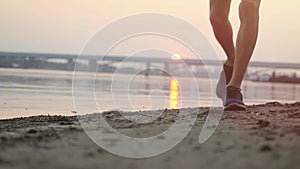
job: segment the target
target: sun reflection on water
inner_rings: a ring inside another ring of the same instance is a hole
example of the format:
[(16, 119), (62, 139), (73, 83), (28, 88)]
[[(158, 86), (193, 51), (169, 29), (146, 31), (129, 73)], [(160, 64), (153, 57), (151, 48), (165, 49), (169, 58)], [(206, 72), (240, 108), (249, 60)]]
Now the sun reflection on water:
[(177, 109), (178, 107), (178, 102), (179, 88), (178, 83), (176, 79), (172, 78), (170, 82), (169, 100), (169, 108), (172, 109)]

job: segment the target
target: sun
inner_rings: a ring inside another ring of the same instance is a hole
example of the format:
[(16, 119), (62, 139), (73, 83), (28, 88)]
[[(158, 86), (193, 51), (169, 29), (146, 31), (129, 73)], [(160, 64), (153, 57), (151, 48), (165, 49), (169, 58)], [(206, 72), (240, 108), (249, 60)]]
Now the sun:
[(175, 55), (174, 53), (171, 57), (172, 60), (180, 60), (181, 58), (181, 56), (180, 55), (175, 53)]

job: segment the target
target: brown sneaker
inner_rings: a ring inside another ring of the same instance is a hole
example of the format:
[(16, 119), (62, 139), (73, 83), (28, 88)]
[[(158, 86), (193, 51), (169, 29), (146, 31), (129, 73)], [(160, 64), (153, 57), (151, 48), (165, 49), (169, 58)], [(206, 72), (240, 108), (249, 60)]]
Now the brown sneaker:
[(241, 89), (233, 86), (228, 86), (226, 89), (226, 97), (224, 106), (224, 110), (245, 110), (246, 108), (246, 106), (243, 101), (243, 97), (241, 93)]

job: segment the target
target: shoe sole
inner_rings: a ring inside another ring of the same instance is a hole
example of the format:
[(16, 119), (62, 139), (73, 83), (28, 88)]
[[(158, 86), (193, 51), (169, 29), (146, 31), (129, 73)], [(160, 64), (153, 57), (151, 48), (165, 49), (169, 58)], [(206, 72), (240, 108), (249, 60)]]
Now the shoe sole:
[(246, 106), (244, 105), (243, 105), (236, 103), (232, 103), (224, 107), (224, 111), (237, 110), (235, 111), (240, 110), (246, 110)]
[(218, 85), (216, 90), (216, 94), (218, 98), (220, 98), (223, 102), (224, 100), (226, 93), (225, 95), (225, 91), (226, 90), (222, 89), (222, 87)]
[(226, 85), (224, 72), (222, 71), (220, 75), (219, 79), (217, 83), (216, 90), (216, 94), (218, 98), (219, 98), (224, 102), (226, 90)]

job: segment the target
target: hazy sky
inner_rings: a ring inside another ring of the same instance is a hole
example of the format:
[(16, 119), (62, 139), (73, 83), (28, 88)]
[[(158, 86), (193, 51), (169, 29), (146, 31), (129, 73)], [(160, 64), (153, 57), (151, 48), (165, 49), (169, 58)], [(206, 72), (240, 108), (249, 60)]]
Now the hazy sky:
[[(220, 57), (224, 58), (224, 54), (222, 53), (213, 36), (208, 18), (208, 14), (209, 0), (128, 0), (126, 1), (116, 0), (17, 0), (2, 0), (0, 7), (1, 14), (0, 17), (0, 51), (38, 52), (69, 53), (77, 54), (91, 35), (105, 25), (116, 19), (129, 15), (146, 12), (152, 12), (170, 14), (185, 19), (194, 25), (208, 37), (218, 51)], [(263, 61), (296, 62), (300, 63), (300, 37), (299, 33), (300, 27), (299, 16), (300, 18), (299, 0), (262, 0), (260, 13), (261, 17), (260, 23), (261, 23), (258, 43), (252, 60)], [(239, 0), (232, 0), (231, 17), (235, 33), (239, 25), (238, 17), (237, 13)]]

